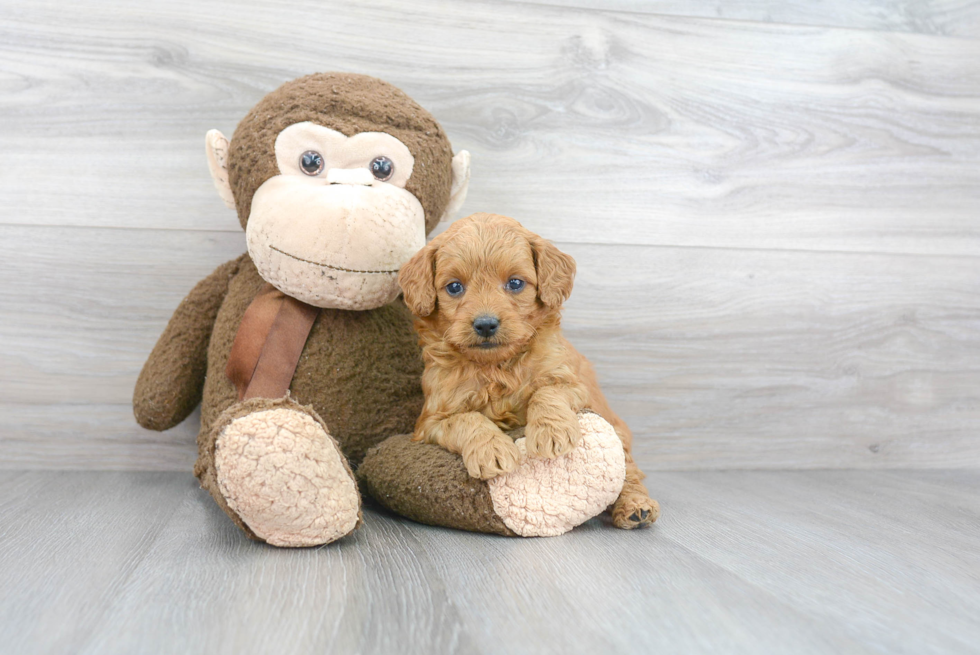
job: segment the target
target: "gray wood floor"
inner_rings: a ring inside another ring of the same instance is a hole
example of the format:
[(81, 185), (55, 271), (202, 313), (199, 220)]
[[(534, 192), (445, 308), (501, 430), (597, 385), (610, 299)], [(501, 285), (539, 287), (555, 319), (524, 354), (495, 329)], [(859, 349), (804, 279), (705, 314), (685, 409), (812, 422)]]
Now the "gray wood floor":
[(960, 471), (660, 472), (649, 481), (666, 512), (650, 530), (623, 533), (596, 520), (560, 538), (508, 539), (426, 527), (369, 509), (364, 527), (350, 538), (320, 549), (284, 550), (248, 542), (187, 474), (163, 472), (2, 472), (0, 480), (0, 652), (9, 653), (495, 653), (980, 653), (980, 472)]

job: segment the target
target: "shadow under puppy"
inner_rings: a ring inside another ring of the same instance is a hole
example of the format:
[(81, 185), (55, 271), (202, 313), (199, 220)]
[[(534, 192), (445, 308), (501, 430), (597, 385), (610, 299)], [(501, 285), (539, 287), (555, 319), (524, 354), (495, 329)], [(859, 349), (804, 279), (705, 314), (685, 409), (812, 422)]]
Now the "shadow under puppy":
[(614, 526), (629, 529), (654, 522), (660, 509), (641, 482), (644, 476), (631, 456), (632, 435), (626, 424), (612, 411), (602, 393), (590, 363), (560, 334), (560, 307), (571, 293), (575, 271), (574, 259), (509, 217), (483, 213), (460, 219), (433, 240), (400, 269), (399, 280), (407, 305), (415, 316), (425, 365), (422, 382), (426, 402), (415, 428), (414, 439), (438, 445), (461, 456), (470, 476), (487, 480), (519, 466), (520, 453), (512, 438), (503, 432), (523, 426), (527, 455), (551, 459), (570, 452), (582, 438), (576, 412), (588, 407), (610, 423), (624, 444), (627, 477), (621, 494), (611, 509)]

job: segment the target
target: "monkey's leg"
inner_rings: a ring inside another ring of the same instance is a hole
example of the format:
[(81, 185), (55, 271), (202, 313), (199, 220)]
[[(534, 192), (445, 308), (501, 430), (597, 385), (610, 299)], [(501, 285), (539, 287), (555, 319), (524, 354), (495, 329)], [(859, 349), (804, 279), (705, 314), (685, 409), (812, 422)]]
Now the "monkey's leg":
[(351, 469), (325, 424), (312, 409), (286, 398), (278, 400), (252, 399), (234, 404), (219, 417), (206, 440), (206, 451), (197, 464), (202, 487), (209, 491), (224, 511), (252, 538), (278, 546), (299, 547), (330, 543), (352, 532), (361, 523), (360, 497)]
[[(553, 536), (561, 534), (600, 514), (620, 495), (626, 476), (625, 456), (621, 440), (611, 425), (594, 412), (582, 412), (577, 417), (583, 435), (578, 446), (570, 452), (557, 458), (528, 458), (513, 471), (487, 481), (478, 480), (470, 476), (460, 456), (435, 445), (411, 441), (410, 435), (391, 437), (368, 452), (358, 470), (358, 476), (372, 497), (389, 509), (419, 522), (467, 530), (515, 536)], [(516, 433), (518, 449), (525, 450), (523, 438)]]

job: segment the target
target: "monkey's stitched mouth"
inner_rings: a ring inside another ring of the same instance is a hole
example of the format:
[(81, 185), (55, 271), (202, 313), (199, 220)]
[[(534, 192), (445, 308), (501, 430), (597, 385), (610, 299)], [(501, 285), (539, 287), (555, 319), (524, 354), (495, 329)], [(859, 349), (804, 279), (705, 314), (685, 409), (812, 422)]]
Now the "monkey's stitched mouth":
[(274, 246), (270, 245), (270, 249), (274, 251), (298, 261), (309, 264), (338, 271), (345, 272), (365, 274), (397, 275), (398, 270), (391, 271), (381, 270), (362, 270), (343, 268), (309, 260), (290, 254)]

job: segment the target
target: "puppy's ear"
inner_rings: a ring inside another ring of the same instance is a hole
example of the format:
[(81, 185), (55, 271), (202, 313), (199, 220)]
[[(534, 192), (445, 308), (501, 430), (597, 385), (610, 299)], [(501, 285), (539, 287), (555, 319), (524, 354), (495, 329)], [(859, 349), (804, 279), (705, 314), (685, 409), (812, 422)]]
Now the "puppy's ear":
[(569, 255), (558, 250), (554, 245), (537, 235), (531, 235), (530, 242), (534, 256), (537, 279), (537, 287), (538, 296), (545, 305), (551, 309), (558, 309), (570, 295), (576, 270), (575, 260)]
[(398, 282), (404, 294), (405, 302), (413, 314), (421, 318), (428, 316), (435, 310), (436, 292), (434, 285), (435, 255), (438, 248), (434, 240), (424, 247), (409, 260), (399, 271)]

